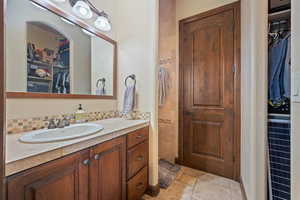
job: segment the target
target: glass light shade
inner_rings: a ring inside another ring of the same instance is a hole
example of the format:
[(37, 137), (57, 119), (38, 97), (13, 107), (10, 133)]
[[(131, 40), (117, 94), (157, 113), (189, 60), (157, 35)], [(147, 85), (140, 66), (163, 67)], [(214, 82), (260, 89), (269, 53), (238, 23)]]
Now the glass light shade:
[(90, 8), (88, 4), (83, 1), (77, 1), (75, 5), (73, 6), (72, 11), (79, 17), (83, 19), (88, 19), (92, 18), (93, 14), (93, 13)]
[(105, 31), (110, 31), (112, 27), (111, 26), (110, 22), (109, 21), (106, 17), (102, 16), (99, 16), (94, 23), (95, 27), (100, 30)]
[(67, 0), (53, 0), (51, 1), (62, 3), (63, 3)]

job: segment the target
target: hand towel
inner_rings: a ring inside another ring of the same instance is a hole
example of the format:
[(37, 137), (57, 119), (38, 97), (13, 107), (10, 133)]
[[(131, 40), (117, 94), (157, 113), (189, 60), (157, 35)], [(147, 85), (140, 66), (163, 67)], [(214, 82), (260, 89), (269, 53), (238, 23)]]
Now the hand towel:
[(124, 94), (124, 99), (123, 110), (124, 114), (127, 114), (133, 111), (135, 104), (135, 86), (127, 86)]
[(160, 106), (164, 105), (166, 100), (167, 94), (169, 87), (169, 74), (166, 68), (162, 67), (160, 67), (159, 72), (158, 78), (159, 84), (159, 104)]

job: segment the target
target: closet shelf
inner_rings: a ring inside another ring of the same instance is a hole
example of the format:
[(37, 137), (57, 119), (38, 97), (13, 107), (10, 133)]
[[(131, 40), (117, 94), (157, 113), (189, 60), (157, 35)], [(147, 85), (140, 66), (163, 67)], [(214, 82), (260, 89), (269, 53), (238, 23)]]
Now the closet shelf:
[(28, 76), (28, 80), (35, 81), (44, 81), (49, 82), (47, 81), (52, 81), (52, 79), (48, 78), (44, 78), (32, 76)]
[(52, 65), (52, 64), (44, 62), (38, 61), (27, 60), (28, 63), (31, 64), (44, 67), (50, 68)]
[(272, 21), (288, 19), (291, 17), (291, 9), (286, 10), (273, 13), (270, 13), (269, 16), (269, 21)]

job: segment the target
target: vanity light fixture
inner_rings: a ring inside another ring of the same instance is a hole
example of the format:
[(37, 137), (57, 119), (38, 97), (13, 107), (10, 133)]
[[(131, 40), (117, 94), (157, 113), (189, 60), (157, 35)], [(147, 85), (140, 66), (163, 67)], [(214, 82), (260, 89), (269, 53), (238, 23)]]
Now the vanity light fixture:
[(104, 11), (100, 11), (88, 0), (69, 0), (70, 4), (72, 7), (73, 12), (79, 17), (85, 19), (91, 19), (95, 13), (96, 17), (96, 18), (94, 22), (94, 26), (98, 29), (102, 31), (110, 31), (112, 28), (111, 23), (108, 16)]
[(30, 2), (31, 4), (40, 9), (45, 11), (47, 9), (43, 7), (35, 2), (31, 1)]
[(110, 31), (111, 29), (111, 23), (109, 21), (108, 17), (104, 15), (106, 15), (103, 11), (103, 15), (98, 17), (97, 18), (95, 22), (94, 23), (95, 27), (100, 30), (103, 31)]
[(86, 34), (92, 37), (94, 37), (96, 36), (92, 33), (82, 28), (81, 30)]
[(73, 12), (79, 17), (83, 19), (91, 19), (93, 17), (93, 13), (91, 9), (87, 3), (84, 1), (80, 0), (76, 2), (72, 9)]

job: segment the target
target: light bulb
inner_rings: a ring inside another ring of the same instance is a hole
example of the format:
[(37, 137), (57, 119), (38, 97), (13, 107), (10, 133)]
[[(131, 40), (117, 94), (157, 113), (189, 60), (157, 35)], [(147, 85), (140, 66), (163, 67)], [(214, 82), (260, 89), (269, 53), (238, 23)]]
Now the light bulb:
[(88, 12), (86, 8), (81, 7), (80, 6), (79, 11), (82, 15), (87, 15)]
[(93, 14), (93, 13), (90, 8), (88, 4), (83, 1), (79, 0), (81, 1), (77, 1), (75, 5), (73, 6), (72, 11), (79, 17), (84, 19), (88, 19), (92, 18)]
[(111, 25), (109, 21), (106, 17), (102, 16), (99, 16), (94, 23), (95, 27), (103, 31), (110, 31), (111, 29)]

